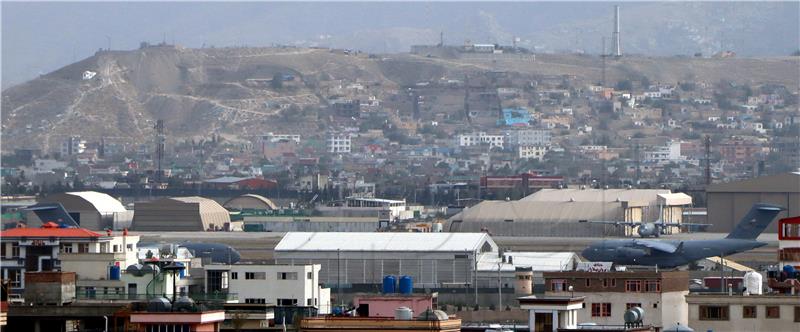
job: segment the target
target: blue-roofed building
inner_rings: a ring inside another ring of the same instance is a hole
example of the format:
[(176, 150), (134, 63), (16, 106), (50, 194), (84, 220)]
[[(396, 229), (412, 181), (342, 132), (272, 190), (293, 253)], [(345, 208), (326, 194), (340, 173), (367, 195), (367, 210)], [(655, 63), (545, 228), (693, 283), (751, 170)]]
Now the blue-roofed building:
[(506, 108), (502, 109), (502, 119), (498, 121), (500, 125), (513, 126), (529, 126), (532, 119), (531, 113), (526, 108), (522, 107), (516, 108)]

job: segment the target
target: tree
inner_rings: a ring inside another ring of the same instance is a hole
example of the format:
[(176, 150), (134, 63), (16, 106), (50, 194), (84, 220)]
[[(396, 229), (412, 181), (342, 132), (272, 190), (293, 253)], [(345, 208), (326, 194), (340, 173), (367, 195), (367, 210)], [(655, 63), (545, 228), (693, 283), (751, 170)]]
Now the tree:
[(630, 91), (633, 89), (633, 85), (631, 81), (629, 80), (622, 80), (624, 81), (619, 81), (616, 85), (616, 90), (623, 90)]
[(283, 88), (283, 74), (281, 73), (275, 73), (272, 78), (271, 85), (272, 89), (277, 90), (279, 90)]

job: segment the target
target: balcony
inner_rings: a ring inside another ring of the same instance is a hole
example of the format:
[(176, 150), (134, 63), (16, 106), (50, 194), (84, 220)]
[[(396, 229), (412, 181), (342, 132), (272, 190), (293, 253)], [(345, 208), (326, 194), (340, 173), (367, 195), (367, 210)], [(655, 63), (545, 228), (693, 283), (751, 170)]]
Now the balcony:
[[(171, 296), (165, 296), (161, 294), (98, 294), (97, 291), (79, 291), (76, 295), (76, 300), (80, 302), (145, 302), (154, 298), (161, 297), (166, 297), (171, 299)], [(232, 293), (218, 293), (212, 294), (199, 293), (195, 294), (188, 294), (189, 297), (197, 303), (209, 304), (210, 303), (234, 303), (238, 302), (238, 294)], [(179, 298), (181, 295), (177, 295)]]
[(117, 253), (63, 253), (59, 254), (59, 259), (63, 262), (73, 262), (77, 261), (84, 262), (105, 262), (124, 261), (126, 258), (126, 253), (122, 252)]

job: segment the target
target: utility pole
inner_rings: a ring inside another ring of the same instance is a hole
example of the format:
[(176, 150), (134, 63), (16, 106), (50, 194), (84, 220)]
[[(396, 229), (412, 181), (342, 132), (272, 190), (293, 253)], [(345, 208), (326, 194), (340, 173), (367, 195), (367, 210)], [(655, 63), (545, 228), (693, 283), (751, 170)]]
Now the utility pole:
[(502, 310), (502, 285), (501, 270), (503, 263), (503, 257), (501, 257), (501, 261), (499, 262), (498, 263), (498, 306), (497, 310)]
[(710, 158), (710, 136), (706, 134), (704, 143), (705, 147), (705, 183), (708, 187), (711, 183), (711, 179)]
[(606, 40), (604, 35), (602, 38), (602, 51), (601, 55), (602, 61), (602, 68), (601, 83), (603, 88), (607, 87), (606, 86), (606, 59), (607, 55), (606, 50), (606, 46), (605, 42)]

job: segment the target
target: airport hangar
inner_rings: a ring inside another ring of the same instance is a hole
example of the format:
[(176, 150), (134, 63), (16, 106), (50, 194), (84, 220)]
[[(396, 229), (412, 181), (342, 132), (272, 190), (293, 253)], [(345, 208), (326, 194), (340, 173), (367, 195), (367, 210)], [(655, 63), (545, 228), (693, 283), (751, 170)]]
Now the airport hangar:
[(274, 249), (274, 257), (277, 264), (321, 264), (319, 280), (332, 288), (340, 283), (344, 289), (360, 285), (371, 287), (381, 284), (384, 276), (391, 275), (398, 277), (404, 275), (412, 277), (415, 288), (465, 288), (477, 284), (479, 288), (496, 288), (499, 268), (503, 284), (513, 288), (516, 267), (531, 268), (536, 278), (546, 271), (558, 271), (571, 270), (580, 259), (575, 253), (567, 252), (501, 252), (497, 245), (487, 233), (436, 233), (394, 232), (291, 232), (286, 234)]
[(765, 231), (769, 233), (777, 233), (777, 220), (788, 217), (800, 215), (800, 172), (792, 172), (739, 181), (726, 183), (713, 184), (706, 189), (707, 198), (708, 223), (712, 224), (710, 231), (714, 232), (729, 233), (755, 203), (769, 203), (784, 207), (786, 210), (781, 212)]
[(204, 231), (218, 229), (222, 229), (231, 223), (229, 211), (213, 200), (201, 197), (193, 196), (189, 197), (180, 197), (164, 198), (152, 201), (135, 203), (135, 211), (131, 230), (138, 231)]
[[(129, 227), (134, 212), (126, 209), (121, 202), (107, 194), (93, 191), (82, 191), (80, 192), (68, 192), (49, 195), (38, 203), (60, 203), (71, 217), (83, 228), (95, 231), (103, 230), (107, 228), (120, 229)], [(26, 210), (26, 219), (28, 222), (28, 227), (37, 227), (41, 226), (42, 222), (33, 210)]]
[(684, 208), (692, 203), (691, 197), (682, 193), (672, 193), (668, 190), (634, 189), (545, 189), (517, 201), (484, 201), (449, 218), (445, 228), (452, 232), (477, 232), (486, 231), (497, 236), (528, 236), (573, 237), (619, 236), (636, 234), (635, 228), (598, 224), (577, 224), (579, 220), (597, 221), (601, 220), (634, 222), (662, 220), (681, 222)]

